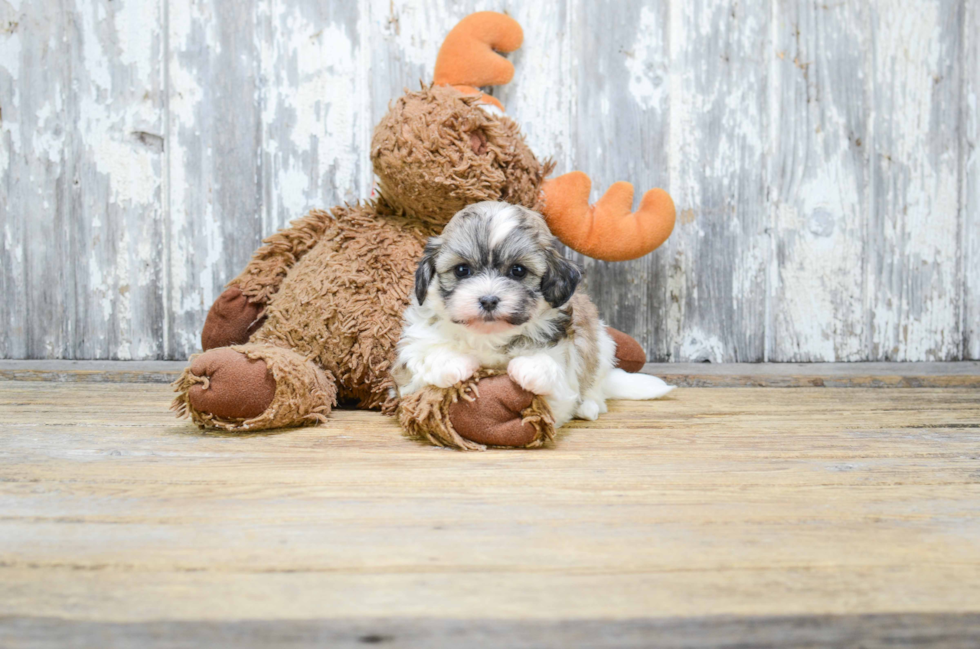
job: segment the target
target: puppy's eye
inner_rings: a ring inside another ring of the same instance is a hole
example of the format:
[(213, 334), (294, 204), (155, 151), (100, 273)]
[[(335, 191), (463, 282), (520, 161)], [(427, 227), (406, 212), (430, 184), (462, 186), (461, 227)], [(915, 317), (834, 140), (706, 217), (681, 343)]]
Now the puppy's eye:
[(454, 275), (458, 278), (463, 278), (468, 277), (471, 273), (470, 267), (466, 264), (459, 264), (453, 268)]
[(527, 269), (519, 264), (514, 264), (510, 269), (509, 274), (512, 278), (517, 279), (523, 279), (527, 274)]

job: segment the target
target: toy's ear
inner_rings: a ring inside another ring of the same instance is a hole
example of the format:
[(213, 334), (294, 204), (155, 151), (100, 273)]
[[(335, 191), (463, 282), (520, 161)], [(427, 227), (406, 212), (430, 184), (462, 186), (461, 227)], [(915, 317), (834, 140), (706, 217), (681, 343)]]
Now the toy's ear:
[(575, 264), (565, 259), (554, 249), (549, 249), (547, 256), (547, 269), (541, 281), (541, 289), (543, 297), (554, 308), (558, 308), (567, 302), (573, 295), (581, 279), (581, 272)]
[[(514, 77), (514, 66), (497, 52), (507, 53), (518, 49), (523, 41), (523, 30), (513, 18), (500, 13), (487, 11), (474, 13), (461, 20), (448, 34), (439, 51), (435, 65), (434, 80), (435, 85), (451, 85), (464, 94), (480, 94), (479, 87), (506, 84)], [(502, 109), (500, 102), (488, 95), (482, 95), (481, 99)]]
[(592, 182), (586, 174), (576, 171), (545, 182), (542, 191), (542, 212), (552, 233), (564, 244), (586, 256), (605, 261), (624, 261), (638, 258), (656, 249), (670, 236), (675, 223), (675, 206), (669, 194), (661, 189), (654, 189), (645, 193), (637, 211), (631, 212), (634, 190), (629, 182), (615, 182), (594, 206), (588, 203)]
[(441, 240), (436, 237), (432, 237), (428, 241), (424, 251), (423, 256), (419, 263), (415, 276), (415, 295), (419, 305), (423, 305), (430, 284), (435, 275), (435, 257), (438, 252), (441, 245)]

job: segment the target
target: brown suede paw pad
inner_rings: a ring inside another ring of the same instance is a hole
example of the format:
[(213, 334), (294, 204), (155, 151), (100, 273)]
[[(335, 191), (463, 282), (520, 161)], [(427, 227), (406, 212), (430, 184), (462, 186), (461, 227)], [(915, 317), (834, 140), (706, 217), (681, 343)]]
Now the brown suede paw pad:
[(201, 334), (202, 350), (207, 350), (246, 343), (253, 332), (260, 327), (264, 319), (261, 314), (263, 310), (261, 305), (250, 301), (238, 288), (232, 287), (225, 290), (216, 300), (209, 311)]
[(224, 419), (250, 419), (263, 413), (273, 401), (276, 391), (276, 383), (264, 361), (248, 359), (243, 353), (229, 348), (219, 348), (204, 353), (194, 358), (190, 367), (190, 373), (202, 380), (188, 388), (188, 399), (193, 409)]

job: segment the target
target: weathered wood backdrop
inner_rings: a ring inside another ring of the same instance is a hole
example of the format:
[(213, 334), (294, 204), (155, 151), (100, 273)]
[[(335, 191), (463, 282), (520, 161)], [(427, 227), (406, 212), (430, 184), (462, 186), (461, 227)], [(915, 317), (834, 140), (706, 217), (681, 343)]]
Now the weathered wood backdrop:
[(678, 227), (666, 246), (644, 260), (623, 264), (587, 263), (590, 290), (607, 320), (642, 339), (653, 359), (731, 361), (936, 360), (980, 358), (980, 165), (976, 149), (980, 120), (980, 3), (975, 0), (627, 0), (470, 1), (434, 0), (0, 0), (0, 358), (182, 358), (196, 350), (204, 313), (225, 282), (238, 272), (260, 240), (307, 210), (366, 197), (372, 183), (368, 152), (371, 129), (401, 90), (429, 79), (440, 39), (459, 18), (476, 9), (508, 10), (523, 24), (526, 37), (513, 83), (497, 93), (541, 157), (555, 156), (559, 172), (580, 168), (591, 173), (599, 191), (618, 179), (669, 189), (678, 204)]

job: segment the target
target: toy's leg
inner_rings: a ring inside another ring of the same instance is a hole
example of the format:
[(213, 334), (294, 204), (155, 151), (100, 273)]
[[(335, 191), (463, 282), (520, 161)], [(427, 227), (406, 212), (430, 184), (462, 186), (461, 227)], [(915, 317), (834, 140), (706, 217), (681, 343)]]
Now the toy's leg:
[(505, 374), (496, 375), (485, 370), (464, 383), (444, 389), (428, 387), (402, 399), (398, 408), (398, 417), (403, 427), (411, 437), (437, 445), (464, 450), (483, 450), (488, 446), (520, 447), (527, 448), (537, 447), (554, 438), (555, 427), (551, 411), (545, 399), (523, 389)]
[(627, 372), (634, 373), (641, 371), (646, 362), (646, 353), (637, 341), (628, 335), (617, 330), (611, 327), (606, 327), (607, 331), (616, 344), (616, 352), (617, 366)]
[(173, 385), (178, 394), (172, 406), (180, 416), (188, 415), (201, 427), (241, 431), (317, 424), (325, 419), (336, 400), (336, 383), (330, 374), (294, 351), (266, 344), (249, 344), (240, 346), (217, 348), (191, 358), (191, 364)]

